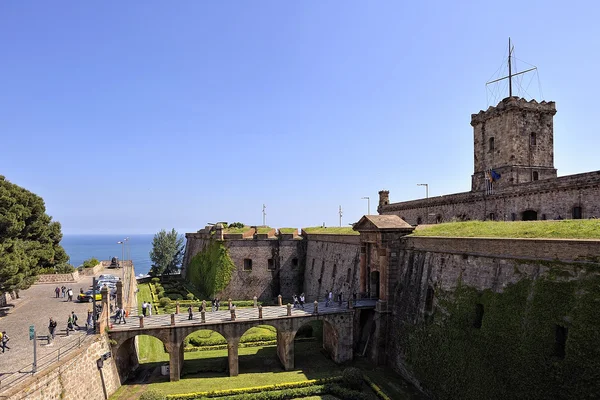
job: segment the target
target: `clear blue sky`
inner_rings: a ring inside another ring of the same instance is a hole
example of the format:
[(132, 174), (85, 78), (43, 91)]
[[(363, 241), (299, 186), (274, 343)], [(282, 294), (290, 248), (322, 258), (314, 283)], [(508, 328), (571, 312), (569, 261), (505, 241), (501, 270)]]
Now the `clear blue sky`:
[[(470, 176), (473, 171), (471, 114), (489, 106), (484, 83), (494, 75), (507, 51), (507, 38), (511, 36), (519, 59), (537, 65), (544, 99), (556, 101), (558, 112), (555, 118), (555, 164), (560, 175), (597, 170), (600, 142), (597, 99), (600, 64), (600, 7), (597, 2), (506, 1), (502, 2), (290, 1), (127, 1), (0, 1), (0, 175), (44, 197), (48, 213), (62, 223), (64, 233), (153, 233), (163, 228), (192, 232), (213, 221), (262, 223), (262, 204), (267, 203), (267, 223), (274, 227), (338, 225), (338, 205), (344, 207), (343, 225), (358, 220), (368, 207), (362, 196), (371, 196), (371, 212), (375, 214), (379, 189), (389, 189), (392, 202), (424, 197), (424, 189), (416, 183), (429, 183), (431, 196), (470, 190)], [(539, 100), (537, 77), (528, 91)]]

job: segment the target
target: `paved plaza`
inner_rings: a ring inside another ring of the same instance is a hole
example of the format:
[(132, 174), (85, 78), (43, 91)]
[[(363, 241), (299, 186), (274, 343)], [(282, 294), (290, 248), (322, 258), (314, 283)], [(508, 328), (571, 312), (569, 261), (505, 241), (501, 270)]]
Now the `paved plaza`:
[[(92, 309), (92, 303), (78, 303), (77, 298), (81, 288), (85, 291), (91, 289), (92, 276), (81, 276), (77, 282), (69, 283), (37, 284), (26, 290), (20, 292), (20, 298), (10, 302), (7, 306), (0, 307), (0, 331), (6, 331), (10, 338), (8, 345), (11, 348), (4, 353), (0, 353), (0, 392), (15, 382), (31, 374), (33, 359), (33, 341), (29, 339), (29, 325), (34, 325), (36, 329), (37, 345), (38, 371), (67, 353), (69, 349), (76, 348), (88, 333), (85, 328), (87, 311)], [(68, 303), (66, 296), (57, 298), (54, 291), (56, 286), (64, 286), (73, 289), (73, 301)], [(76, 312), (79, 328), (66, 334), (67, 321), (72, 310)], [(48, 345), (48, 326), (50, 316), (58, 323), (54, 341)], [(97, 274), (111, 274), (122, 277), (122, 269), (105, 269)]]

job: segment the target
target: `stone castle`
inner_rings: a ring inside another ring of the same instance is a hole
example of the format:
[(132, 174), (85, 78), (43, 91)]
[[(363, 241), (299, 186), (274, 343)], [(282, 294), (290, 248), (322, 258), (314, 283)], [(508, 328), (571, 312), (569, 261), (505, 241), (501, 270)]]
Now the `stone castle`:
[(586, 306), (600, 300), (600, 240), (579, 240), (421, 237), (410, 235), (417, 224), (455, 220), (522, 220), (588, 218), (600, 215), (600, 171), (557, 178), (553, 160), (553, 127), (554, 103), (530, 101), (510, 96), (495, 106), (472, 116), (474, 131), (474, 169), (471, 192), (390, 204), (388, 191), (380, 191), (379, 215), (364, 215), (353, 227), (356, 234), (318, 234), (305, 231), (286, 233), (252, 227), (241, 233), (229, 233), (218, 224), (187, 235), (183, 274), (187, 273), (192, 259), (214, 241), (224, 244), (236, 268), (229, 284), (218, 296), (222, 298), (257, 298), (273, 302), (279, 294), (288, 303), (294, 293), (305, 292), (307, 301), (322, 300), (329, 290), (343, 294), (345, 300), (355, 297), (377, 299), (375, 308), (355, 310), (351, 341), (355, 353), (367, 356), (374, 363), (388, 365), (425, 392), (438, 398), (509, 398), (511, 393), (519, 393), (518, 398), (537, 398), (535, 394), (565, 391), (577, 399), (600, 391), (599, 380), (591, 371), (600, 371), (600, 357), (594, 356), (600, 337), (600, 327), (595, 308)]
[[(379, 191), (378, 214), (394, 214), (413, 225), (446, 222), (454, 220), (501, 220), (508, 221), (523, 220), (576, 219), (600, 217), (600, 171), (559, 177), (554, 166), (553, 127), (553, 117), (556, 112), (555, 103), (530, 101), (516, 97), (507, 97), (496, 106), (472, 115), (471, 122), (474, 131), (474, 168), (471, 191), (404, 202), (389, 203), (389, 191)], [(490, 170), (494, 171), (494, 177), (489, 175)]]

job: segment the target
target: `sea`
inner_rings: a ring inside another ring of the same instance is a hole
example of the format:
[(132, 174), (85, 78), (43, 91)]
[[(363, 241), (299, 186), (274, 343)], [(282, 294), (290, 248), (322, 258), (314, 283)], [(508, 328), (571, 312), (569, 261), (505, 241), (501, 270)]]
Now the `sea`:
[[(132, 259), (136, 275), (147, 275), (151, 267), (151, 262), (149, 254), (152, 249), (153, 234), (122, 235), (102, 234), (94, 234), (72, 235), (64, 234), (61, 243), (60, 243), (70, 257), (70, 263), (76, 267), (80, 266), (84, 260), (94, 257), (100, 260), (109, 260), (113, 257), (126, 260)], [(128, 238), (124, 245), (119, 244), (123, 239)]]

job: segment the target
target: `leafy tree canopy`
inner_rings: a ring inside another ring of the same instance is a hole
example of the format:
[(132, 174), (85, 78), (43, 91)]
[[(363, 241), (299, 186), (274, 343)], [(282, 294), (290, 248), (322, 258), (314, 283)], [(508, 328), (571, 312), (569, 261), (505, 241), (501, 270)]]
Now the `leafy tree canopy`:
[(42, 198), (6, 180), (4, 176), (0, 176), (0, 292), (19, 291), (31, 286), (42, 268), (53, 268), (57, 265), (66, 263), (69, 258), (65, 251), (59, 244), (62, 238), (61, 227), (59, 223), (54, 221), (46, 213), (44, 202)]
[(150, 258), (152, 262), (152, 267), (149, 274), (153, 276), (164, 274), (170, 274), (178, 271), (182, 264), (184, 251), (183, 236), (180, 236), (174, 228), (169, 232), (163, 229), (154, 236), (153, 241), (153, 247), (150, 253)]

